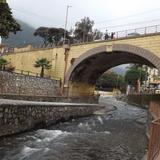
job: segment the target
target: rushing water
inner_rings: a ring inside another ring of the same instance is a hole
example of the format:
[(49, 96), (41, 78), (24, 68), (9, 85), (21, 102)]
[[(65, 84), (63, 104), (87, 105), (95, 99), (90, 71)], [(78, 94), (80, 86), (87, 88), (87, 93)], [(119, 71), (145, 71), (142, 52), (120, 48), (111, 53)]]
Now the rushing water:
[[(34, 131), (6, 138), (0, 138), (0, 160), (140, 160), (143, 156), (145, 152), (146, 146), (145, 127), (144, 123), (146, 119), (146, 111), (142, 109), (132, 106), (130, 106), (123, 102), (118, 101), (113, 98), (102, 98), (100, 102), (106, 105), (106, 109), (102, 115), (96, 115), (89, 117), (85, 118), (81, 118), (53, 126), (47, 129), (41, 129)], [(107, 112), (109, 107), (112, 111)]]

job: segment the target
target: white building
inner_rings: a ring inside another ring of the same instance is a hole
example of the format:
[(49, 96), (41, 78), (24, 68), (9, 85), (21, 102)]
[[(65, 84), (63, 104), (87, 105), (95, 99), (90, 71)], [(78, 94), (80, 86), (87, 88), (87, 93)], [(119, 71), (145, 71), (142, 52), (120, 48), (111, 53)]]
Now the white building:
[(160, 76), (159, 72), (156, 68), (152, 68), (147, 66), (147, 70), (148, 76), (147, 82), (148, 84), (151, 83), (155, 82), (159, 80), (159, 76)]

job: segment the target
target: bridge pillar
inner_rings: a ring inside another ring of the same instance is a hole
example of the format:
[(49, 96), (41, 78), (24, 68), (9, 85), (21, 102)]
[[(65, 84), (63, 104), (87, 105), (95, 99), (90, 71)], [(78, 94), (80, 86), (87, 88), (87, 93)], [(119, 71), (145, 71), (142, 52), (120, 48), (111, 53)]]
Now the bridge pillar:
[(76, 96), (85, 97), (92, 96), (94, 95), (95, 85), (85, 83), (79, 82), (69, 82), (68, 89), (68, 91), (67, 92), (69, 97), (78, 97)]

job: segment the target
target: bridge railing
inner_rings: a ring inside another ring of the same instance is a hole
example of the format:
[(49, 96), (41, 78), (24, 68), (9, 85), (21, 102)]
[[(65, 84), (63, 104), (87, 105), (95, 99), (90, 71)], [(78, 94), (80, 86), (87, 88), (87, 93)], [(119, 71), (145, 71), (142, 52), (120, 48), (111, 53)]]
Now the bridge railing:
[[(41, 73), (34, 72), (23, 70), (18, 69), (14, 69), (14, 70), (10, 72), (13, 73), (24, 75), (37, 77), (41, 77), (40, 74)], [(44, 74), (44, 77), (42, 78), (46, 78), (56, 80), (58, 81), (62, 78), (58, 77), (52, 77), (48, 75)]]
[(151, 34), (160, 32), (160, 25), (155, 25), (151, 26), (143, 27), (132, 29), (120, 31), (115, 32), (115, 38), (120, 38), (131, 37), (143, 35)]
[[(160, 33), (160, 25), (152, 25), (154, 26), (150, 26), (138, 28), (125, 30), (115, 32), (115, 33), (112, 39), (117, 39), (122, 38), (133, 37), (137, 36), (136, 37), (143, 35), (158, 33)], [(45, 46), (45, 47), (41, 45), (39, 46), (33, 46), (29, 49), (27, 51), (45, 48), (45, 49), (50, 48), (59, 47), (62, 45), (54, 46), (55, 47), (49, 46)], [(5, 48), (3, 53), (0, 54), (4, 55), (3, 54), (13, 53), (15, 52), (14, 49), (15, 48), (9, 48), (7, 47)], [(89, 42), (85, 42), (83, 43), (79, 41), (78, 43), (78, 41), (75, 43), (73, 43), (77, 45), (80, 44), (88, 43)], [(103, 41), (106, 39), (102, 39), (99, 41), (97, 42)], [(106, 40), (110, 40), (112, 38), (110, 37)], [(94, 42), (94, 40), (92, 41), (89, 43)]]

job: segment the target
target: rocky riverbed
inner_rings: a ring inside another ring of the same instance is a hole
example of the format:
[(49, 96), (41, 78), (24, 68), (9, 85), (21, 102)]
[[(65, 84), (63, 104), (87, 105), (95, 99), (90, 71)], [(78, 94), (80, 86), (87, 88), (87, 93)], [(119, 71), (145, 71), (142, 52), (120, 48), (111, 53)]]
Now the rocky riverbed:
[(94, 115), (89, 117), (84, 118), (74, 119), (68, 122), (58, 124), (50, 127), (46, 129), (41, 129), (34, 131), (6, 138), (0, 138), (0, 160), (141, 160), (145, 152), (147, 146), (147, 142), (145, 134), (145, 127), (146, 119), (147, 115), (146, 110), (129, 105), (124, 102), (118, 101), (113, 97), (100, 97), (100, 103), (106, 106), (105, 110), (101, 110)]

